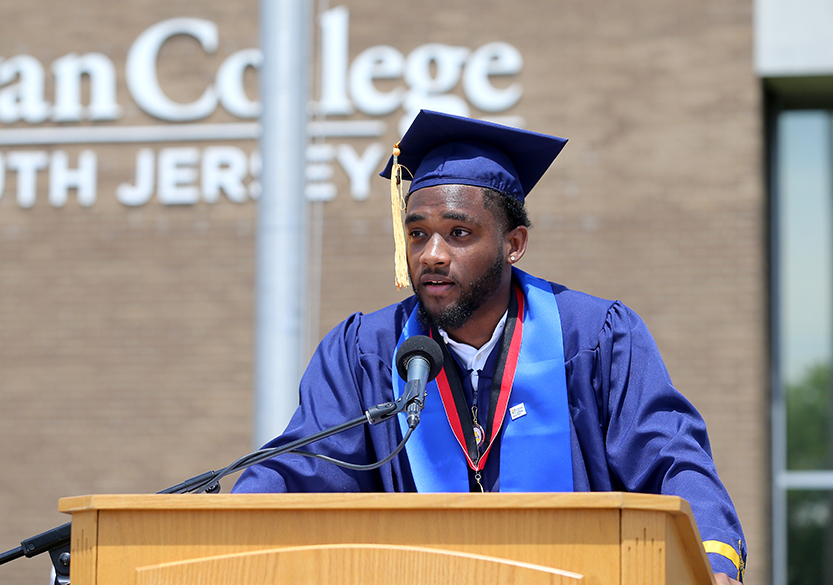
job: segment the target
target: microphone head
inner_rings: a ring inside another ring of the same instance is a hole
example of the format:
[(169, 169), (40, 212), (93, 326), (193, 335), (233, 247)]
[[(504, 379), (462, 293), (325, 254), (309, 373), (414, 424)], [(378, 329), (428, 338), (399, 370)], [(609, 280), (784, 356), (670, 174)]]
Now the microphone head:
[(407, 380), (407, 375), (408, 363), (415, 357), (422, 357), (428, 362), (430, 372), (427, 382), (433, 380), (439, 373), (443, 365), (443, 354), (439, 344), (428, 336), (418, 335), (406, 339), (398, 349), (396, 358), (397, 370), (400, 376), (403, 380)]

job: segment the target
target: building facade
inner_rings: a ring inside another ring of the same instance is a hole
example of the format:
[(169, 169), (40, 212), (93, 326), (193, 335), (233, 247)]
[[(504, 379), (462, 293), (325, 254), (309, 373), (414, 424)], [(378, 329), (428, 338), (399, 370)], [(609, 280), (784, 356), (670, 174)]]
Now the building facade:
[[(401, 6), (367, 0), (321, 1), (314, 6), (307, 184), (307, 275), (294, 275), (307, 289), (308, 353), (330, 328), (354, 311), (373, 311), (406, 296), (394, 288), (388, 185), (377, 175), (411, 116), (420, 106), (502, 121), (570, 139), (566, 148), (527, 201), (534, 229), (521, 269), (597, 296), (620, 299), (640, 313), (655, 336), (675, 384), (706, 418), (719, 471), (738, 509), (749, 542), (748, 584), (771, 582), (773, 473), (770, 424), (771, 392), (769, 145), (772, 92), (755, 60), (755, 8), (750, 0), (583, 2), (436, 0)], [(208, 469), (221, 468), (251, 448), (257, 205), (263, 161), (258, 153), (258, 4), (252, 0), (195, 2), (138, 0), (120, 4), (91, 0), (70, 4), (35, 1), (0, 5), (0, 426), (2, 456), (0, 550), (67, 520), (56, 511), (59, 497), (78, 494), (155, 492)], [(5, 583), (35, 583), (49, 567), (45, 557), (1, 566)]]

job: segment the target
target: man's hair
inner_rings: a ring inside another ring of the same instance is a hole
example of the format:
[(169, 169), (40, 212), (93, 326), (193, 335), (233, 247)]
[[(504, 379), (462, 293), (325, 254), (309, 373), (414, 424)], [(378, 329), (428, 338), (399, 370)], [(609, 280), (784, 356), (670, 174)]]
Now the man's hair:
[[(486, 187), (479, 187), (483, 195), (484, 207), (488, 210), (492, 212), (495, 217), (502, 225), (504, 234), (520, 226), (530, 228), (532, 224), (529, 218), (523, 201), (515, 197), (499, 191)], [(407, 206), (410, 197), (412, 193), (407, 193), (405, 197), (405, 205)]]
[(491, 211), (495, 216), (503, 225), (504, 233), (512, 230), (520, 226), (532, 227), (523, 201), (515, 197), (499, 191), (486, 187), (482, 187), (484, 203), (485, 208)]

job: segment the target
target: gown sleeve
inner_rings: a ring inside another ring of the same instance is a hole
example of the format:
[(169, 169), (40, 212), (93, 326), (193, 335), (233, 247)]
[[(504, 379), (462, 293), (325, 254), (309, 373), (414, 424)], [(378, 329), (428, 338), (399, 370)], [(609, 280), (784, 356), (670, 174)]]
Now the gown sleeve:
[(740, 580), (745, 564), (745, 540), (734, 506), (716, 471), (705, 423), (694, 407), (673, 385), (653, 337), (637, 314), (620, 302), (606, 301), (560, 288), (559, 307), (564, 309), (562, 319), (565, 347), (565, 359), (573, 433), (573, 462), (576, 490), (638, 492), (681, 496), (690, 504), (713, 569)]
[[(386, 337), (394, 335), (389, 319), (386, 329), (391, 332), (382, 334), (367, 323), (369, 317), (357, 313), (332, 330), (319, 345), (306, 370), (300, 384), (299, 406), (283, 434), (267, 444), (266, 448), (279, 446), (361, 416), (369, 407), (392, 399), (389, 358), (382, 349), (393, 343)], [(236, 493), (402, 491), (408, 488), (402, 484), (401, 461), (397, 459), (376, 471), (354, 471), (311, 457), (287, 454), (248, 468), (239, 478), (232, 491)], [(373, 463), (389, 454), (399, 441), (396, 420), (385, 422), (371, 428), (367, 425), (358, 426), (302, 448), (355, 464)]]

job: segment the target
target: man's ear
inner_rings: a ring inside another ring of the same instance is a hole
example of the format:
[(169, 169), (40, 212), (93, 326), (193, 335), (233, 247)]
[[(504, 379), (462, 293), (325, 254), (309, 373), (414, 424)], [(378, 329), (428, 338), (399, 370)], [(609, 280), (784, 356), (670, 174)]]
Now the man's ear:
[(506, 258), (513, 264), (519, 261), (525, 253), (528, 239), (528, 229), (521, 225), (505, 233), (505, 242)]

